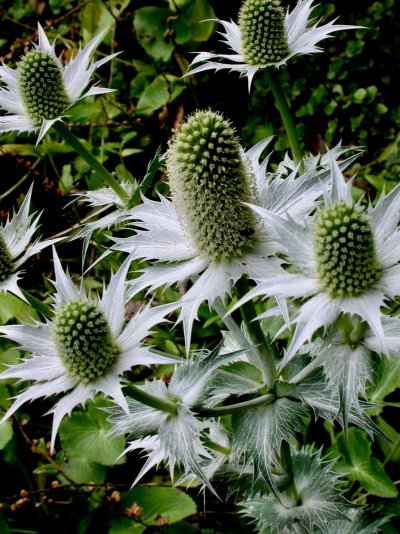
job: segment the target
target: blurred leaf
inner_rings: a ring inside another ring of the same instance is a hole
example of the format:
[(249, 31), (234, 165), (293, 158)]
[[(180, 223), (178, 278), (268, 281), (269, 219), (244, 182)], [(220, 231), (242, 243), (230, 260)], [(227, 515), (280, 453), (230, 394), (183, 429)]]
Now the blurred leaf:
[(108, 530), (108, 534), (142, 534), (148, 527), (143, 525), (139, 522), (135, 522), (134, 518), (130, 519), (126, 517), (119, 517), (117, 518), (113, 518), (110, 523), (110, 529)]
[(168, 80), (166, 80), (164, 76), (160, 75), (155, 78), (146, 88), (140, 97), (137, 105), (136, 112), (140, 115), (149, 115), (167, 103), (170, 97)]
[(357, 428), (351, 427), (348, 432), (348, 436), (347, 441), (342, 432), (337, 439), (337, 447), (344, 461), (335, 464), (340, 471), (347, 474), (350, 479), (358, 481), (363, 488), (370, 493), (379, 497), (392, 498), (396, 497), (398, 494), (397, 488), (385, 472), (382, 466), (376, 458), (372, 457), (371, 448), (371, 443), (368, 439), (366, 433)]
[[(379, 376), (376, 382), (375, 388), (371, 392), (368, 399), (370, 403), (379, 405), (382, 404), (386, 396), (393, 392), (400, 387), (400, 358), (382, 358), (379, 367)], [(372, 415), (378, 415), (382, 410), (380, 406), (370, 409), (369, 412)]]
[(67, 475), (71, 477), (76, 483), (87, 483), (91, 482), (96, 483), (102, 483), (105, 481), (107, 468), (100, 464), (88, 461), (86, 457), (82, 456), (71, 456), (66, 463), (62, 464), (63, 469)]
[(0, 320), (1, 324), (5, 324), (12, 319), (16, 318), (23, 322), (31, 323), (35, 320), (38, 320), (38, 316), (34, 309), (29, 305), (10, 293), (0, 292)]
[(134, 12), (134, 16), (133, 23), (137, 38), (140, 44), (151, 57), (156, 60), (167, 61), (171, 58), (174, 46), (171, 42), (167, 42), (165, 36), (167, 29), (167, 18), (173, 14), (169, 9), (150, 6), (141, 8)]
[(178, 489), (172, 488), (150, 486), (148, 487), (137, 487), (127, 492), (121, 493), (121, 504), (124, 509), (129, 509), (134, 505), (139, 506), (142, 510), (140, 517), (140, 521), (147, 525), (158, 525), (157, 520), (162, 518), (166, 520), (168, 524), (172, 524), (181, 520), (197, 512), (196, 505), (191, 497)]
[(60, 426), (59, 433), (63, 449), (64, 449), (70, 459), (77, 457), (90, 462), (98, 463), (102, 465), (109, 466), (116, 464), (121, 464), (126, 461), (125, 457), (117, 458), (124, 452), (125, 446), (125, 441), (123, 436), (110, 438), (108, 434), (111, 428), (111, 424), (107, 420), (107, 414), (98, 408), (106, 406), (104, 402), (99, 401), (88, 405), (88, 409), (84, 412), (73, 412), (70, 418), (64, 418)]
[[(13, 433), (12, 420), (7, 420), (7, 421), (0, 423), (0, 450), (3, 450), (7, 443), (12, 439)], [(7, 386), (1, 382), (0, 387), (0, 408), (6, 409), (10, 403), (10, 393)]]
[(386, 458), (390, 457), (390, 461), (395, 462), (400, 462), (400, 434), (389, 424), (380, 416), (378, 416), (376, 421), (379, 427), (389, 439), (390, 441), (384, 439), (379, 436), (376, 438), (379, 445)]
[(215, 15), (214, 11), (207, 1), (203, 0), (185, 0), (177, 3), (180, 10), (179, 13), (179, 17), (173, 21), (173, 27), (176, 32), (176, 40), (177, 44), (184, 44), (190, 41), (195, 41), (200, 42), (205, 41), (212, 35), (215, 26), (214, 22), (203, 22), (209, 19), (214, 19)]

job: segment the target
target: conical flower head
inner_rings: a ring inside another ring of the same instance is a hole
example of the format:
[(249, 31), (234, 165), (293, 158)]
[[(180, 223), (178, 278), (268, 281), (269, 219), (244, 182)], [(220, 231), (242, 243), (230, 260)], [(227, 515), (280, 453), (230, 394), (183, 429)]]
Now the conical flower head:
[(247, 64), (252, 65), (256, 65), (279, 62), (289, 55), (289, 49), (284, 26), (285, 16), (284, 10), (280, 5), (279, 0), (246, 0), (241, 7), (239, 14), (239, 26), (241, 39), (242, 51), (243, 56)]
[(251, 201), (252, 197), (251, 180), (242, 161), (240, 146), (232, 126), (220, 115), (211, 111), (198, 111), (183, 124), (170, 145), (167, 158), (167, 167), (174, 203), (185, 228), (199, 250), (205, 254), (211, 261), (224, 262), (243, 256), (253, 245), (253, 236), (255, 229), (255, 217), (243, 203)]
[(0, 232), (0, 283), (3, 282), (9, 278), (13, 272), (14, 268), (14, 263), (12, 257), (4, 240)]
[(116, 361), (119, 350), (112, 336), (108, 322), (103, 313), (94, 303), (81, 300), (71, 300), (59, 309), (54, 320), (53, 331), (54, 341), (59, 355), (72, 376), (86, 383), (94, 381), (107, 374)]
[(316, 215), (314, 226), (314, 253), (317, 266), (317, 270), (320, 281), (328, 292), (334, 297), (359, 296), (366, 292), (380, 277), (380, 271), (377, 264), (374, 241), (372, 231), (368, 217), (361, 206), (354, 206), (342, 201), (334, 203), (323, 209)]
[(62, 115), (69, 105), (68, 99), (63, 82), (61, 69), (56, 59), (50, 54), (44, 51), (35, 49), (25, 55), (18, 65), (18, 87), (27, 111), (33, 120), (52, 120)]

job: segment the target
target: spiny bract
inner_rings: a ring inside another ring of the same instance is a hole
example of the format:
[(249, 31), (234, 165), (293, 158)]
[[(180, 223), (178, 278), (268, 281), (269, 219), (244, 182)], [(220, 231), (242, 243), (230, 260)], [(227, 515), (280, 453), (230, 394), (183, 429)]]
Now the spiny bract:
[(42, 119), (51, 120), (63, 114), (69, 104), (67, 95), (64, 87), (61, 70), (56, 61), (49, 53), (38, 50), (32, 50), (18, 63), (18, 86), (25, 106), (28, 113), (34, 120), (38, 120)]
[(243, 3), (239, 13), (239, 26), (241, 38), (242, 54), (247, 64), (254, 65), (263, 64), (282, 61), (285, 57), (289, 55), (289, 50), (285, 32), (284, 23), (285, 16), (284, 11), (278, 0), (248, 0)]
[(329, 293), (334, 297), (359, 296), (370, 288), (372, 284), (378, 280), (380, 276), (376, 258), (374, 242), (369, 220), (362, 207), (349, 205), (344, 202), (337, 202), (321, 210), (316, 216), (313, 236), (315, 257), (319, 279)]
[(102, 311), (95, 304), (85, 301), (75, 300), (67, 303), (59, 309), (54, 320), (54, 340), (59, 354), (70, 374), (86, 383), (91, 382), (105, 375), (117, 360), (118, 349), (111, 333), (109, 325)]
[(243, 256), (253, 245), (255, 222), (254, 216), (242, 202), (250, 202), (252, 198), (250, 181), (241, 157), (241, 149), (231, 124), (218, 114), (211, 111), (198, 111), (187, 119), (176, 134), (168, 150), (167, 167), (170, 185), (175, 205), (184, 226), (200, 251), (204, 253), (211, 261), (222, 262)]

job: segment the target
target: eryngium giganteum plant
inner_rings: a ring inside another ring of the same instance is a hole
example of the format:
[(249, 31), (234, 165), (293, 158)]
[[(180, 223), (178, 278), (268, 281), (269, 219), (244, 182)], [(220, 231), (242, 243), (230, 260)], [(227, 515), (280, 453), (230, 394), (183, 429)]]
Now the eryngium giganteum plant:
[[(5, 343), (15, 342), (26, 354), (0, 375), (11, 387), (13, 378), (27, 383), (25, 390), (18, 390), (4, 418), (14, 416), (19, 408), (46, 396), (53, 417), (50, 450), (56, 451), (69, 417), (97, 396), (110, 421), (108, 440), (129, 440), (122, 454), (143, 451), (146, 458), (130, 475), (135, 484), (158, 466), (166, 467), (174, 484), (193, 486), (222, 497), (234, 495), (240, 511), (260, 534), (375, 534), (388, 518), (369, 514), (355, 504), (367, 500), (370, 494), (396, 496), (397, 490), (375, 457), (369, 439), (385, 437), (366, 407), (380, 371), (385, 383), (392, 382), (390, 366), (400, 354), (400, 328), (395, 306), (400, 290), (400, 196), (398, 187), (370, 202), (353, 200), (352, 183), (341, 172), (354, 160), (340, 144), (322, 155), (304, 158), (288, 103), (280, 109), (292, 151), (271, 170), (265, 151), (272, 139), (265, 139), (245, 151), (231, 121), (211, 109), (192, 112), (174, 132), (164, 159), (171, 197), (144, 197), (134, 183), (119, 183), (59, 122), (55, 127), (109, 185), (82, 195), (93, 205), (117, 208), (76, 233), (84, 239), (83, 259), (93, 239), (115, 223), (123, 233), (111, 236), (115, 244), (96, 258), (97, 247), (92, 248), (95, 261), (122, 264), (115, 274), (111, 271), (100, 297), (95, 294), (97, 268), (77, 286), (54, 252), (55, 287), (54, 304), (45, 321), (0, 326)], [(343, 27), (330, 23), (321, 26), (310, 20), (311, 0), (302, 0), (286, 14), (277, 0), (246, 0), (240, 10), (239, 25), (223, 22), (233, 55), (197, 55), (194, 71), (232, 67), (251, 78), (259, 67), (283, 65), (293, 55), (317, 52), (317, 42)], [(0, 72), (9, 85), (0, 92), (0, 102), (7, 104), (23, 129), (41, 127), (40, 137), (73, 101), (67, 80), (76, 79), (76, 99), (97, 63), (90, 66), (89, 57), (97, 42), (92, 43), (63, 69), (40, 28), (39, 46), (27, 54), (13, 76), (4, 66)], [(0, 276), (3, 284), (15, 274), (37, 223), (28, 217), (29, 193), (21, 209), (0, 231)], [(192, 325), (204, 300), (211, 309), (208, 324), (226, 324), (219, 340), (201, 337), (201, 346), (192, 344)], [(167, 333), (167, 313), (174, 312), (176, 323), (183, 322), (183, 333)], [(37, 67), (44, 73), (48, 91), (30, 76)], [(131, 298), (146, 300), (154, 292), (147, 307), (129, 306)], [(158, 289), (183, 281), (180, 294)], [(19, 100), (12, 109), (11, 88), (18, 90)], [(286, 98), (282, 88), (271, 92), (282, 102)], [(2, 118), (3, 129), (8, 131), (13, 116)], [(381, 476), (382, 486), (375, 491), (375, 478)], [(130, 254), (123, 263), (120, 251)], [(320, 447), (330, 444), (329, 455)], [(52, 458), (53, 465), (64, 452)], [(94, 87), (89, 94), (103, 91)]]

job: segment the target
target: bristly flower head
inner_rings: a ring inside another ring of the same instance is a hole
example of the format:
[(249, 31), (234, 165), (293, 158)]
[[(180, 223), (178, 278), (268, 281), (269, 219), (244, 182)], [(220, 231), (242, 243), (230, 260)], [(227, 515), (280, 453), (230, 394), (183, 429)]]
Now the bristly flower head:
[(291, 359), (304, 342), (310, 339), (313, 333), (321, 327), (328, 328), (343, 314), (356, 315), (364, 321), (376, 338), (379, 352), (387, 354), (390, 349), (386, 340), (383, 321), (386, 316), (382, 311), (385, 301), (393, 299), (400, 294), (400, 234), (398, 227), (400, 216), (400, 187), (395, 188), (389, 195), (382, 194), (375, 206), (369, 205), (366, 209), (360, 204), (354, 204), (351, 194), (352, 181), (346, 182), (333, 158), (331, 159), (332, 189), (325, 192), (325, 203), (305, 225), (288, 220), (255, 206), (254, 210), (275, 228), (293, 266), (291, 271), (280, 277), (263, 281), (237, 305), (257, 295), (274, 295), (279, 297), (310, 298), (301, 307), (295, 320), (297, 327), (283, 363)]
[(288, 214), (296, 219), (306, 215), (313, 209), (315, 199), (321, 195), (321, 186), (311, 170), (297, 179), (296, 172), (286, 180), (270, 181), (266, 179), (267, 157), (260, 165), (259, 158), (271, 139), (265, 139), (246, 152), (240, 146), (232, 126), (219, 114), (212, 111), (198, 111), (188, 118), (173, 138), (167, 156), (167, 169), (172, 192), (172, 202), (161, 196), (160, 203), (143, 198), (143, 204), (127, 212), (127, 221), (132, 221), (137, 230), (132, 237), (116, 238), (115, 249), (130, 253), (135, 259), (158, 260), (156, 264), (143, 270), (143, 275), (133, 281), (132, 294), (147, 288), (151, 290), (199, 275), (190, 289), (176, 305), (181, 308), (180, 318), (183, 322), (187, 350), (189, 350), (192, 325), (201, 302), (207, 301), (211, 307), (216, 298), (224, 298), (231, 290), (234, 283), (243, 275), (253, 278), (265, 273), (269, 276), (280, 273), (281, 260), (273, 256), (277, 249), (271, 232), (243, 203), (254, 202), (284, 216)]
[(51, 240), (40, 242), (35, 240), (31, 245), (31, 240), (38, 227), (40, 216), (35, 213), (29, 215), (30, 206), (33, 186), (31, 186), (18, 212), (13, 214), (12, 218), (7, 220), (4, 226), (0, 226), (0, 291), (8, 291), (25, 300), (24, 296), (18, 286), (18, 281), (20, 278), (20, 267), (31, 257), (58, 240)]
[(172, 196), (183, 225), (198, 248), (202, 252), (212, 261), (221, 262), (242, 256), (252, 248), (256, 225), (256, 216), (242, 203), (251, 201), (251, 183), (241, 156), (241, 148), (231, 125), (220, 115), (211, 111), (199, 111), (188, 119), (177, 132), (169, 148), (167, 160), (167, 168)]
[(12, 366), (1, 375), (1, 379), (17, 378), (36, 382), (19, 394), (3, 419), (10, 417), (25, 402), (71, 390), (49, 412), (54, 414), (51, 443), (53, 447), (59, 425), (63, 417), (76, 406), (85, 402), (100, 392), (111, 398), (127, 412), (128, 407), (122, 393), (123, 373), (136, 365), (147, 365), (161, 363), (177, 363), (176, 359), (154, 353), (140, 343), (148, 335), (153, 326), (163, 321), (174, 306), (166, 305), (139, 311), (125, 326), (124, 321), (124, 310), (126, 302), (126, 277), (130, 262), (129, 257), (115, 275), (111, 276), (110, 284), (103, 292), (102, 298), (94, 300), (86, 295), (82, 285), (76, 288), (69, 275), (63, 271), (57, 255), (54, 250), (54, 260), (56, 280), (54, 284), (57, 291), (54, 297), (54, 317), (53, 322), (4, 326), (0, 330), (3, 336), (20, 344), (22, 349), (32, 354), (22, 363)]
[(31, 132), (40, 129), (37, 143), (41, 140), (50, 127), (57, 121), (61, 120), (66, 111), (79, 99), (89, 96), (107, 93), (114, 90), (95, 86), (91, 87), (86, 93), (82, 94), (89, 83), (91, 77), (96, 69), (117, 55), (113, 54), (93, 63), (89, 63), (93, 52), (105, 35), (105, 31), (99, 33), (82, 51), (80, 47), (76, 56), (63, 66), (60, 59), (56, 56), (54, 43), (50, 44), (40, 24), (38, 24), (39, 43), (23, 57), (14, 70), (4, 65), (0, 66), (0, 80), (5, 84), (0, 90), (0, 108), (8, 113), (0, 118), (0, 133), (15, 131), (20, 132)]
[(252, 79), (258, 69), (273, 66), (278, 68), (294, 56), (314, 53), (322, 51), (316, 44), (329, 37), (331, 33), (342, 30), (357, 29), (357, 26), (345, 25), (337, 25), (332, 21), (322, 26), (318, 26), (310, 16), (313, 9), (313, 0), (299, 0), (292, 12), (285, 13), (278, 0), (245, 0), (240, 10), (238, 24), (222, 20), (216, 20), (224, 27), (223, 42), (234, 52), (230, 54), (218, 54), (206, 52), (200, 52), (191, 63), (188, 75), (208, 70), (217, 70), (226, 69), (239, 72), (241, 76), (247, 76), (250, 91)]

